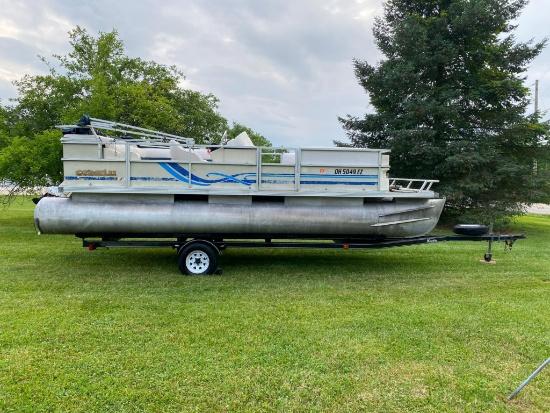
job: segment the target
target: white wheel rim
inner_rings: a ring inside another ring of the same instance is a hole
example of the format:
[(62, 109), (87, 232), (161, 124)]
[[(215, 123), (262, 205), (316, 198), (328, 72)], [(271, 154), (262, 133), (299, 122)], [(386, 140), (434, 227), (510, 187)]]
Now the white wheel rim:
[(194, 274), (201, 274), (207, 271), (210, 264), (210, 260), (208, 256), (204, 251), (200, 250), (194, 250), (189, 253), (186, 258), (186, 267), (188, 271)]

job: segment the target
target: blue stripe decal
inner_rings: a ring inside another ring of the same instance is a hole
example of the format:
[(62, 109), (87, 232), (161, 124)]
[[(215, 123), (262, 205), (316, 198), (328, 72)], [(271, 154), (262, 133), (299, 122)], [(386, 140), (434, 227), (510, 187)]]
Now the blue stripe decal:
[[(356, 185), (373, 186), (378, 185), (377, 175), (347, 175), (325, 174), (301, 174), (301, 178), (307, 178), (304, 180), (300, 180), (300, 184), (309, 185)], [(191, 173), (191, 184), (199, 186), (208, 186), (218, 183), (235, 183), (249, 186), (256, 183), (256, 173), (252, 172), (246, 172), (231, 175), (219, 172), (211, 172), (206, 175), (206, 179)], [(174, 178), (162, 178), (163, 180), (189, 182), (189, 171), (181, 165), (177, 163), (170, 163), (162, 162), (158, 164)], [(275, 179), (273, 178), (294, 178), (294, 173), (262, 173), (262, 183), (281, 184), (293, 184), (295, 180)], [(357, 181), (358, 178), (374, 178), (377, 180), (371, 181)], [(139, 180), (148, 180), (145, 176)], [(353, 179), (353, 181), (347, 181), (347, 179)], [(272, 179), (263, 179), (263, 177), (270, 178)]]
[(368, 181), (356, 182), (349, 182), (341, 181), (343, 182), (335, 181), (302, 181), (301, 179), (300, 183), (302, 184), (323, 185), (359, 185), (372, 186), (377, 185), (377, 182)]
[(179, 180), (175, 178), (157, 177), (145, 177), (147, 176), (140, 177), (136, 177), (132, 176), (131, 179), (131, 181), (160, 181), (165, 182), (163, 181), (172, 182), (179, 182)]
[(64, 179), (67, 180), (92, 180), (109, 181), (113, 181), (117, 180), (117, 177), (97, 176), (65, 176)]
[[(193, 174), (191, 174), (191, 182), (193, 185), (206, 186), (217, 183), (237, 183), (249, 186), (256, 183), (256, 173), (251, 173), (249, 172), (230, 175), (218, 172), (211, 172), (206, 175), (206, 177), (215, 177), (218, 179), (206, 179)], [(163, 163), (159, 163), (160, 166), (177, 179), (183, 182), (189, 182), (189, 171), (177, 163)]]
[[(307, 185), (356, 185), (374, 186), (378, 184), (378, 181), (344, 181), (340, 179), (355, 178), (376, 178), (376, 175), (336, 175), (314, 174), (302, 174), (301, 177), (310, 178), (314, 179), (308, 179), (300, 180), (300, 184)], [(211, 178), (216, 177), (215, 179), (207, 179), (191, 174), (191, 184), (199, 186), (209, 186), (216, 183), (236, 183), (248, 186), (256, 183), (256, 173), (241, 173), (230, 175), (217, 172), (211, 172), (206, 175)], [(148, 177), (144, 176), (136, 177), (131, 177), (131, 181), (170, 182), (189, 182), (189, 177), (188, 170), (176, 163), (165, 163), (163, 162), (158, 164), (173, 177)], [(294, 178), (294, 174), (262, 173), (262, 183), (269, 184), (294, 184), (294, 179), (289, 180), (283, 178)], [(65, 180), (72, 181), (117, 181), (118, 177), (88, 176), (64, 176)], [(327, 179), (341, 178), (338, 180), (326, 180)], [(264, 176), (269, 179), (263, 179)]]
[[(299, 184), (312, 185), (356, 185), (375, 186), (378, 184), (377, 181), (348, 182), (342, 181), (317, 181), (301, 180)], [(284, 181), (286, 180), (268, 179), (262, 179), (262, 183), (269, 184), (294, 184), (294, 180), (290, 180)]]
[(166, 163), (159, 163), (160, 166), (171, 175), (177, 179), (177, 180), (185, 182), (188, 182), (188, 178), (180, 174), (171, 168), (170, 164)]
[(292, 180), (284, 180), (266, 179), (262, 179), (261, 183), (264, 184), (271, 184), (284, 185), (294, 185), (296, 181)]
[[(313, 174), (301, 173), (300, 176), (303, 177), (312, 177), (319, 178), (317, 177), (328, 178), (367, 178), (372, 178), (377, 179), (379, 175), (358, 175), (336, 174)], [(267, 176), (288, 177), (292, 177), (295, 175), (292, 173), (268, 173), (262, 172), (262, 176)]]

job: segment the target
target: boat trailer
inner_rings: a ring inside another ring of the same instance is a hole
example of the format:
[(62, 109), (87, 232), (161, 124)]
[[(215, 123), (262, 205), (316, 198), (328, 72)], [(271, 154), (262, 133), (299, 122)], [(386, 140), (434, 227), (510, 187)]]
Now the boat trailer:
[[(218, 257), (226, 248), (257, 248), (290, 249), (375, 249), (446, 242), (485, 241), (489, 244), (481, 262), (493, 263), (493, 242), (504, 242), (505, 249), (511, 250), (515, 240), (527, 238), (524, 234), (501, 234), (489, 233), (481, 235), (459, 235), (421, 236), (409, 238), (389, 238), (377, 240), (346, 239), (316, 240), (276, 240), (272, 238), (240, 240), (237, 236), (231, 237), (237, 239), (225, 240), (220, 237), (179, 237), (175, 240), (157, 239), (148, 234), (149, 239), (127, 239), (129, 235), (116, 234), (93, 239), (89, 235), (77, 233), (77, 237), (82, 238), (83, 246), (91, 251), (100, 248), (160, 248), (169, 247), (175, 249), (178, 255), (178, 265), (181, 272), (189, 275), (222, 274), (218, 266)], [(131, 238), (140, 238), (138, 234), (133, 234)]]

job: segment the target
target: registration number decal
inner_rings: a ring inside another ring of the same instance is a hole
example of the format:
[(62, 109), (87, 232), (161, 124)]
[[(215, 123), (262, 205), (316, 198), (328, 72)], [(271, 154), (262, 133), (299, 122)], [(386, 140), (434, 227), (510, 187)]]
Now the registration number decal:
[(334, 173), (337, 175), (362, 175), (364, 170), (365, 169), (359, 168), (337, 168)]

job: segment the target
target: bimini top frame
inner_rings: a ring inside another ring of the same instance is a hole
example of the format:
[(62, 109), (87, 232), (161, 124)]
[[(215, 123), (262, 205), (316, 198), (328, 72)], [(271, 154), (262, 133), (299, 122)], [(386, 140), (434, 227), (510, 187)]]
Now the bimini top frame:
[(137, 136), (138, 141), (146, 140), (151, 141), (156, 141), (159, 143), (174, 141), (187, 146), (192, 146), (196, 143), (193, 139), (184, 137), (155, 130), (138, 127), (127, 124), (85, 116), (83, 116), (77, 125), (57, 125), (56, 127), (66, 131), (81, 128), (88, 128), (92, 134), (99, 139), (101, 139), (101, 134), (96, 132), (99, 130), (121, 133), (125, 135)]

